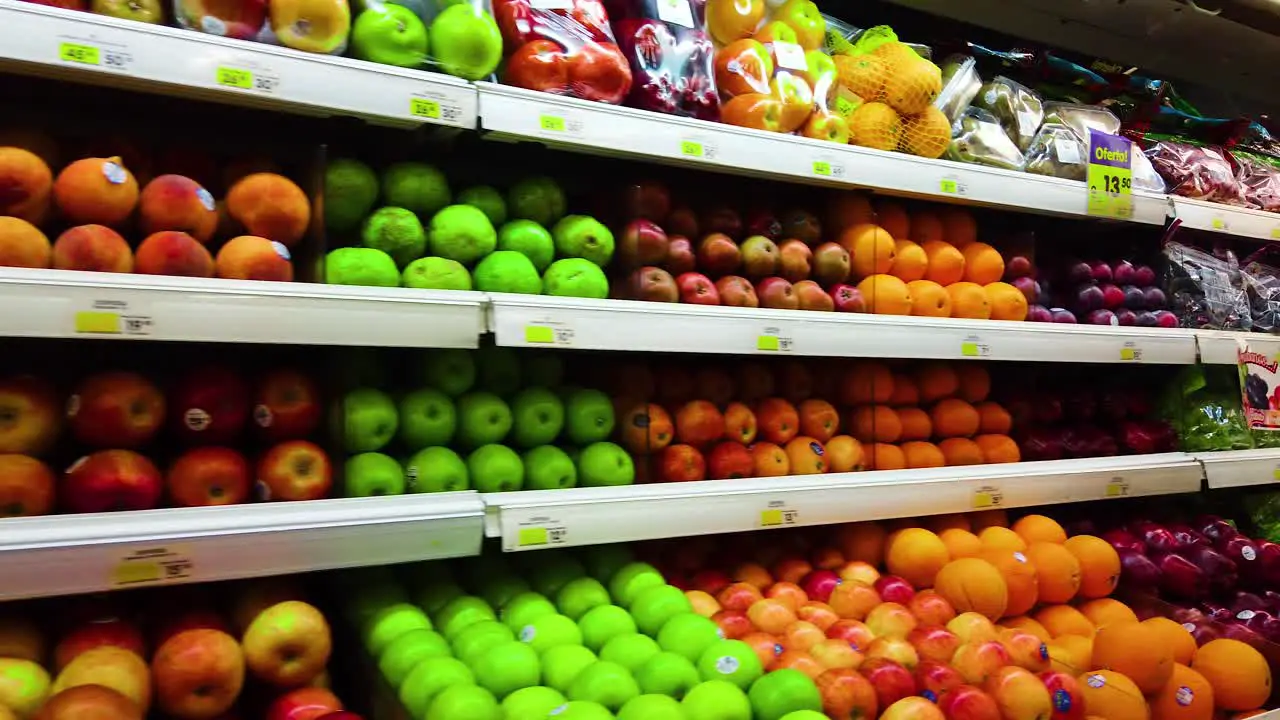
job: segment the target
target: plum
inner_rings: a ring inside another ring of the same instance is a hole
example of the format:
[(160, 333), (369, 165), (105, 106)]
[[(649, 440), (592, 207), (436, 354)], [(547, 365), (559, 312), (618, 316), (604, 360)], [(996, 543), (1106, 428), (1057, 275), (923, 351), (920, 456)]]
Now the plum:
[(1030, 259), (1025, 256), (1019, 255), (1009, 258), (1005, 267), (1005, 281), (1034, 276), (1034, 266)]
[(1112, 269), (1113, 281), (1120, 285), (1135, 284), (1136, 276), (1136, 267), (1126, 260), (1121, 260), (1113, 264)]
[(1063, 308), (1057, 307), (1050, 310), (1053, 323), (1076, 324), (1077, 320), (1075, 314)]
[(1104, 302), (1104, 293), (1099, 287), (1092, 285), (1087, 285), (1077, 289), (1074, 306), (1078, 313), (1087, 313), (1097, 309), (1102, 309)]
[(1177, 328), (1179, 325), (1179, 320), (1175, 314), (1167, 310), (1159, 310), (1154, 313), (1156, 321), (1158, 327), (1165, 328)]
[(1141, 289), (1135, 286), (1130, 285), (1122, 287), (1123, 296), (1123, 304), (1126, 308), (1137, 311), (1146, 309), (1146, 302), (1145, 295)]
[(1108, 283), (1102, 285), (1101, 289), (1103, 293), (1103, 306), (1108, 309), (1114, 310), (1123, 306), (1125, 298), (1125, 293), (1115, 284)]
[(1032, 322), (1054, 322), (1053, 314), (1044, 305), (1034, 304), (1029, 306), (1028, 310), (1027, 321)]
[(1066, 278), (1069, 283), (1078, 285), (1092, 281), (1092, 267), (1087, 263), (1078, 261), (1068, 264), (1066, 271)]
[(1154, 285), (1156, 281), (1156, 276), (1154, 270), (1150, 267), (1146, 265), (1140, 265), (1135, 268), (1135, 284), (1141, 287), (1146, 287)]
[(1033, 304), (1037, 302), (1041, 293), (1041, 289), (1039, 283), (1034, 279), (1027, 276), (1017, 278), (1011, 283), (1026, 297), (1028, 304)]
[(1091, 272), (1091, 276), (1094, 281), (1101, 283), (1106, 283), (1111, 282), (1113, 278), (1112, 269), (1108, 264), (1100, 260), (1095, 260), (1090, 263)]
[(1136, 313), (1136, 325), (1140, 327), (1155, 327), (1159, 325), (1155, 313), (1147, 311), (1141, 311)]
[(1115, 313), (1118, 326), (1135, 326), (1137, 322), (1137, 316), (1135, 312), (1126, 308), (1120, 308)]
[(1144, 297), (1145, 307), (1150, 310), (1156, 310), (1163, 309), (1167, 304), (1167, 300), (1163, 291), (1159, 287), (1150, 286), (1142, 290)]
[(1118, 325), (1118, 320), (1116, 316), (1112, 311), (1105, 309), (1097, 309), (1090, 312), (1087, 318), (1088, 324), (1107, 326), (1114, 326)]

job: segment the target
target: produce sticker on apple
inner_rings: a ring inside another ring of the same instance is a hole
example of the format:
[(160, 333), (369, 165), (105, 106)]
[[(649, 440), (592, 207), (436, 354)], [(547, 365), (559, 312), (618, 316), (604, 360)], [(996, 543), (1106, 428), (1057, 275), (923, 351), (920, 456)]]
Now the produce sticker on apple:
[(1241, 340), (1238, 349), (1238, 362), (1242, 392), (1242, 400), (1246, 421), (1251, 430), (1280, 431), (1280, 379), (1277, 372), (1277, 361), (1263, 353), (1251, 350), (1247, 342)]

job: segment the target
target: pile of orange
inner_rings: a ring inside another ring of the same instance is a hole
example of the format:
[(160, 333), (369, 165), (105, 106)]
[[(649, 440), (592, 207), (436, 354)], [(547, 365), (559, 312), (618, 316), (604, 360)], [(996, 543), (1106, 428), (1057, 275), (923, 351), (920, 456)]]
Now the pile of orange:
[(1012, 429), (1012, 417), (1001, 405), (988, 399), (992, 383), (987, 369), (979, 363), (921, 363), (895, 368), (882, 362), (869, 361), (853, 364), (841, 380), (840, 401), (849, 408), (844, 414), (845, 432), (865, 444), (870, 468), (881, 470), (1019, 462), (1020, 450), (1009, 434)]
[(1023, 293), (1011, 284), (1003, 282), (1006, 261), (995, 247), (977, 240), (978, 229), (972, 214), (963, 209), (946, 207), (909, 213), (898, 204), (889, 202), (872, 203), (860, 194), (850, 193), (836, 200), (829, 215), (840, 220), (831, 230), (839, 233), (839, 242), (850, 254), (854, 278), (870, 312), (878, 314), (1025, 321), (1029, 305)]

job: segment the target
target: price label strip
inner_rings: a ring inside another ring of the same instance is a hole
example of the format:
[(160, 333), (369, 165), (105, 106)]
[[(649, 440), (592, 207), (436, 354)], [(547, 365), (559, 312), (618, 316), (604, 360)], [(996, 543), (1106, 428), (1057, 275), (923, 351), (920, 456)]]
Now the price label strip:
[(155, 324), (153, 318), (147, 315), (130, 313), (128, 304), (120, 301), (95, 301), (92, 310), (76, 311), (73, 317), (74, 332), (80, 334), (148, 336), (153, 333)]
[(574, 119), (555, 112), (540, 113), (539, 120), (539, 129), (545, 133), (553, 135), (575, 135), (581, 133), (583, 129), (583, 124), (581, 120)]
[(979, 336), (968, 336), (961, 342), (961, 356), (966, 357), (983, 358), (991, 356), (992, 350), (990, 345), (983, 342)]
[(793, 509), (786, 509), (784, 501), (771, 501), (768, 508), (762, 511), (760, 517), (760, 527), (776, 527), (794, 525), (798, 523), (798, 511)]
[(845, 169), (841, 164), (825, 160), (815, 160), (812, 164), (812, 174), (815, 176), (834, 179), (842, 179), (845, 175)]
[(1107, 484), (1105, 490), (1105, 498), (1129, 497), (1129, 493), (1130, 485), (1128, 481), (1122, 478), (1117, 477), (1110, 480)]
[(1091, 216), (1127, 220), (1133, 217), (1131, 156), (1133, 151), (1132, 144), (1128, 139), (1091, 129), (1087, 178), (1088, 191), (1087, 214)]
[(770, 327), (765, 329), (763, 333), (757, 337), (756, 350), (763, 352), (792, 352), (794, 345), (793, 338), (781, 336), (781, 329)]
[(97, 45), (80, 42), (60, 42), (58, 48), (58, 59), (63, 62), (96, 67), (113, 70), (122, 71), (128, 70), (132, 60), (132, 56), (124, 50), (113, 48), (104, 48)]
[[(522, 526), (517, 529), (517, 547), (523, 548), (550, 545), (563, 545), (567, 540), (567, 529), (561, 525), (541, 524)], [(543, 519), (536, 519), (532, 522), (539, 522)]]
[(215, 78), (215, 84), (224, 87), (268, 93), (273, 93), (279, 88), (279, 80), (270, 73), (264, 71), (225, 65), (216, 67)]
[(1003, 496), (1001, 491), (998, 487), (990, 485), (986, 485), (978, 488), (974, 491), (972, 505), (973, 509), (977, 510), (1002, 507), (1003, 502)]
[(112, 567), (110, 579), (112, 585), (119, 588), (168, 583), (190, 580), (194, 575), (194, 564), (188, 554), (182, 548), (171, 548), (159, 547), (140, 550), (129, 553)]
[(574, 334), (573, 328), (557, 323), (534, 323), (525, 326), (524, 340), (527, 344), (538, 345), (572, 346)]
[(718, 156), (714, 145), (703, 140), (699, 139), (685, 139), (680, 142), (679, 151), (682, 158), (705, 160), (713, 160)]
[(1125, 342), (1120, 351), (1120, 360), (1127, 362), (1141, 362), (1143, 355), (1142, 350), (1134, 341)]

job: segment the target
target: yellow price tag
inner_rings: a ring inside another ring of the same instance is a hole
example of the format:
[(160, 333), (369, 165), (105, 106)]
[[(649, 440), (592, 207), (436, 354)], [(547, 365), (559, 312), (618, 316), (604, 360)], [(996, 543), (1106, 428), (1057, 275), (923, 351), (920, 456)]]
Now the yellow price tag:
[(780, 347), (778, 336), (768, 335), (763, 335), (758, 337), (757, 346), (757, 350), (762, 351), (779, 351)]
[(158, 582), (163, 576), (159, 563), (153, 560), (140, 559), (138, 560), (125, 560), (118, 564), (112, 574), (112, 583), (117, 586), (124, 586)]
[(704, 148), (702, 144), (694, 141), (681, 141), (681, 154), (690, 157), (704, 157)]
[(979, 491), (974, 493), (973, 506), (976, 509), (984, 509), (994, 505), (994, 499), (991, 493), (983, 491)]
[(193, 567), (191, 560), (180, 548), (156, 548), (128, 554), (113, 567), (110, 573), (110, 582), (117, 587), (124, 587), (191, 579)]
[(566, 124), (564, 118), (551, 115), (542, 115), (540, 118), (540, 126), (543, 130), (555, 132), (564, 132), (566, 129)]
[(1135, 352), (1133, 348), (1125, 347), (1121, 348), (1120, 355), (1121, 360), (1126, 361), (1131, 361), (1135, 359)]
[(553, 328), (546, 326), (542, 326), (531, 325), (525, 327), (525, 341), (529, 343), (535, 343), (550, 344), (555, 342), (555, 334)]
[(75, 332), (80, 333), (107, 334), (121, 334), (121, 327), (119, 314), (114, 312), (92, 311), (80, 311), (75, 314), (74, 321)]
[(940, 188), (941, 192), (951, 194), (958, 194), (959, 190), (958, 183), (956, 180), (943, 178), (940, 182)]
[(1109, 482), (1106, 488), (1105, 495), (1107, 497), (1119, 497), (1127, 494), (1127, 483), (1121, 480), (1114, 480)]
[(813, 164), (813, 173), (819, 176), (830, 177), (832, 174), (832, 168), (829, 162), (821, 161), (815, 161)]
[(216, 83), (221, 86), (232, 87), (240, 89), (252, 89), (253, 85), (253, 74), (249, 71), (231, 67), (223, 66), (219, 66), (216, 72)]
[(100, 51), (97, 47), (73, 43), (64, 43), (60, 43), (59, 54), (59, 58), (63, 61), (91, 65), (101, 65), (101, 56)]
[(1211, 222), (1211, 227), (1216, 230), (1225, 230), (1227, 226), (1225, 222), (1222, 218), (1218, 217), (1214, 217)]
[(1272, 239), (1280, 239), (1280, 227), (1272, 228), (1270, 235)]
[(1273, 479), (1279, 481), (1280, 481), (1280, 467), (1278, 467), (1273, 470)]
[(545, 527), (533, 527), (529, 528), (518, 528), (517, 545), (523, 547), (548, 544), (548, 533)]
[(770, 509), (761, 512), (761, 526), (764, 527), (783, 525), (783, 514), (781, 509)]
[(980, 355), (978, 344), (974, 342), (962, 342), (961, 351), (962, 356), (969, 357), (977, 357)]
[(418, 98), (411, 98), (410, 107), (410, 115), (417, 117), (421, 117), (431, 119), (440, 119), (441, 115), (441, 111), (439, 103), (434, 101)]

